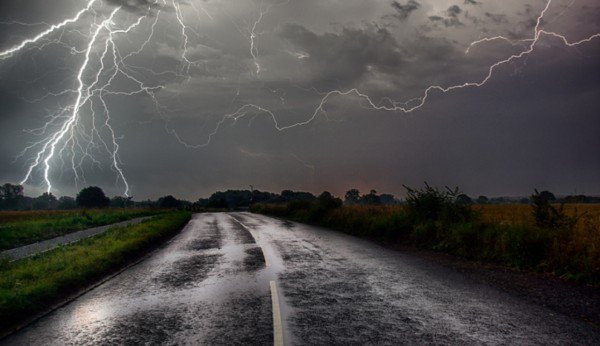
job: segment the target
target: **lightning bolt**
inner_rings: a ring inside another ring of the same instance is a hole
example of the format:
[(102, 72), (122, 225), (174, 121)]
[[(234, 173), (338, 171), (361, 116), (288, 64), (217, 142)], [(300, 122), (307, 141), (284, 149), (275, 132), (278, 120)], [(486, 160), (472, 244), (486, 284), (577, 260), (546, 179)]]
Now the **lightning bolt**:
[[(74, 94), (73, 103), (49, 115), (50, 119), (41, 128), (28, 131), (33, 134), (43, 136), (47, 134), (43, 139), (28, 146), (17, 156), (21, 157), (31, 150), (36, 152), (20, 184), (24, 184), (29, 181), (36, 170), (40, 169), (48, 193), (52, 190), (51, 172), (53, 163), (58, 157), (65, 165), (64, 155), (70, 156), (70, 163), (75, 179), (76, 186), (81, 181), (86, 182), (82, 167), (85, 159), (90, 159), (93, 164), (100, 165), (99, 161), (94, 158), (93, 151), (102, 147), (110, 156), (112, 170), (117, 174), (117, 182), (122, 182), (124, 189), (123, 194), (128, 196), (130, 188), (123, 169), (119, 154), (118, 136), (110, 124), (112, 119), (109, 107), (105, 98), (109, 96), (130, 96), (143, 93), (155, 99), (154, 93), (164, 87), (160, 85), (148, 86), (131, 73), (135, 66), (128, 64), (127, 60), (141, 52), (151, 40), (160, 14), (160, 9), (151, 24), (150, 34), (138, 49), (123, 56), (114, 40), (117, 35), (127, 35), (141, 25), (143, 21), (149, 19), (150, 7), (145, 15), (140, 15), (135, 22), (124, 28), (116, 28), (114, 20), (122, 8), (117, 6), (99, 23), (94, 25), (84, 49), (80, 50), (70, 46), (71, 52), (83, 54), (83, 59), (75, 77), (76, 88), (50, 93), (31, 102), (54, 96)], [(58, 30), (78, 21), (88, 12), (98, 16), (94, 6), (98, 0), (90, 0), (85, 7), (74, 16), (50, 27), (32, 38), (24, 40), (19, 44), (0, 53), (0, 57), (5, 58), (11, 57), (30, 46), (38, 43), (44, 45), (41, 41)], [(114, 81), (121, 76), (138, 87), (125, 90), (114, 88)], [(94, 58), (94, 51), (102, 46), (97, 62)], [(99, 65), (94, 73), (93, 61)], [(101, 114), (97, 113), (97, 104), (101, 110)], [(104, 121), (99, 120), (98, 116), (104, 116)], [(60, 38), (52, 41), (60, 44)]]
[(0, 59), (3, 59), (7, 57), (11, 57), (13, 54), (18, 52), (30, 44), (38, 42), (45, 37), (66, 26), (73, 23), (77, 22), (85, 13), (89, 11), (97, 0), (90, 0), (85, 8), (79, 11), (74, 17), (67, 19), (60, 23), (52, 25), (46, 30), (43, 31), (34, 37), (27, 39), (23, 41), (19, 44), (11, 48), (4, 51), (0, 52)]
[(564, 35), (541, 29), (542, 21), (553, 1), (549, 0), (537, 18), (532, 38), (514, 41), (502, 36), (485, 38), (472, 42), (468, 47), (466, 53), (468, 54), (471, 48), (480, 44), (499, 40), (506, 41), (513, 45), (525, 45), (523, 50), (504, 59), (500, 60), (489, 66), (486, 74), (478, 81), (472, 81), (448, 86), (436, 85), (429, 86), (422, 92), (421, 96), (403, 101), (396, 101), (385, 97), (385, 104), (373, 101), (372, 97), (356, 88), (352, 88), (348, 90), (332, 90), (324, 93), (313, 112), (304, 120), (287, 125), (281, 125), (274, 112), (259, 105), (253, 104), (245, 104), (234, 112), (224, 115), (215, 128), (208, 136), (206, 141), (197, 145), (193, 145), (178, 139), (181, 143), (190, 148), (198, 148), (207, 146), (223, 125), (229, 120), (233, 124), (253, 111), (264, 114), (273, 121), (274, 126), (277, 131), (283, 131), (310, 124), (321, 114), (326, 114), (325, 106), (329, 100), (336, 96), (354, 96), (363, 100), (367, 109), (392, 112), (411, 113), (423, 107), (434, 91), (446, 93), (461, 89), (479, 87), (486, 85), (499, 67), (520, 59), (532, 53), (540, 41), (542, 36), (548, 36), (558, 38), (566, 47), (575, 47), (600, 37), (600, 32), (577, 41), (570, 41)]
[[(116, 181), (124, 186), (123, 195), (129, 195), (130, 189), (119, 154), (119, 137), (111, 125), (113, 119), (107, 98), (128, 97), (139, 94), (148, 96), (154, 104), (158, 114), (165, 122), (165, 130), (186, 148), (199, 148), (208, 146), (224, 125), (235, 125), (237, 121), (248, 116), (266, 115), (273, 123), (275, 130), (282, 131), (310, 124), (320, 115), (327, 116), (326, 105), (335, 97), (354, 97), (359, 99), (362, 107), (373, 110), (404, 113), (411, 113), (423, 107), (434, 92), (447, 93), (460, 89), (483, 87), (493, 78), (499, 68), (530, 55), (544, 37), (555, 39), (566, 47), (575, 47), (600, 38), (599, 32), (579, 40), (569, 40), (565, 35), (542, 28), (542, 22), (554, 0), (548, 0), (538, 17), (531, 37), (519, 40), (514, 40), (501, 35), (479, 39), (468, 45), (464, 54), (471, 54), (474, 49), (482, 45), (497, 42), (505, 42), (517, 48), (518, 52), (489, 65), (486, 73), (476, 80), (450, 85), (431, 85), (423, 89), (419, 97), (408, 100), (399, 101), (386, 97), (377, 102), (369, 95), (356, 88), (318, 93), (319, 99), (314, 109), (301, 121), (285, 124), (281, 123), (275, 113), (264, 106), (252, 103), (241, 105), (233, 112), (222, 115), (203, 141), (197, 144), (188, 143), (173, 129), (168, 126), (168, 109), (160, 104), (156, 94), (165, 87), (161, 84), (148, 85), (140, 76), (147, 73), (153, 76), (170, 75), (180, 80), (191, 80), (191, 67), (198, 63), (190, 58), (190, 33), (198, 34), (186, 24), (181, 5), (186, 4), (176, 0), (162, 0), (159, 7), (156, 1), (149, 5), (146, 14), (137, 13), (132, 23), (129, 15), (122, 20), (132, 24), (118, 27), (115, 22), (120, 13), (124, 12), (121, 7), (114, 7), (104, 15), (98, 14), (99, 0), (89, 0), (82, 9), (69, 18), (57, 24), (35, 23), (27, 24), (18, 22), (0, 23), (48, 27), (36, 35), (0, 52), (0, 60), (8, 59), (31, 48), (41, 49), (50, 43), (58, 44), (68, 49), (71, 54), (81, 56), (82, 60), (74, 76), (74, 87), (58, 91), (52, 91), (28, 102), (36, 102), (53, 97), (72, 97), (72, 102), (49, 113), (47, 121), (40, 128), (29, 130), (30, 134), (42, 138), (25, 147), (18, 157), (33, 153), (21, 184), (28, 183), (34, 174), (41, 173), (48, 193), (53, 189), (52, 176), (55, 164), (70, 165), (76, 183), (85, 182), (84, 163), (87, 159), (94, 165), (101, 165), (95, 155), (99, 150), (109, 154), (111, 168), (116, 174)], [(155, 71), (149, 68), (135, 65), (130, 60), (146, 49), (155, 37), (155, 29), (165, 7), (170, 7), (181, 38), (179, 61), (181, 65), (172, 71)], [(258, 16), (249, 22), (246, 33), (249, 43), (249, 52), (253, 62), (255, 75), (259, 75), (264, 69), (260, 62), (257, 40), (261, 34), (257, 31), (263, 20), (273, 7), (290, 2), (288, 1), (267, 5), (261, 0), (258, 6)], [(82, 49), (61, 40), (69, 25), (77, 23), (88, 14), (93, 18), (93, 24), (88, 34), (75, 29), (71, 31), (86, 39)], [(126, 52), (120, 48), (118, 38), (122, 36), (128, 38), (131, 33), (147, 27), (143, 42), (133, 50)], [(198, 15), (201, 11), (212, 21), (213, 16), (202, 7), (189, 2)], [(307, 53), (288, 52), (299, 59), (311, 58)], [(129, 82), (129, 87), (117, 87), (117, 79)], [(272, 90), (285, 103), (283, 96)], [(58, 38), (50, 39), (59, 33)]]

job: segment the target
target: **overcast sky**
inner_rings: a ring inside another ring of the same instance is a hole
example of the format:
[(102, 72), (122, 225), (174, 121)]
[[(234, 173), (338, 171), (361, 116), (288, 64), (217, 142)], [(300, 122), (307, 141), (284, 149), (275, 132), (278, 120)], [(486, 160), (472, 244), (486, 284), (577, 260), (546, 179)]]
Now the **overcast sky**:
[[(332, 95), (315, 114), (323, 95), (332, 90), (348, 91), (355, 88), (381, 107), (421, 97), (429, 85), (447, 86), (483, 80), (491, 65), (525, 49), (526, 42), (513, 45), (497, 39), (467, 49), (474, 40), (501, 35), (515, 41), (532, 38), (537, 17), (547, 3), (543, 0), (395, 0), (233, 0), (148, 1), (144, 0), (98, 0), (79, 19), (0, 61), (0, 182), (20, 182), (43, 144), (71, 115), (60, 110), (71, 107), (77, 98), (78, 74), (85, 61), (86, 50), (97, 27), (120, 5), (108, 27), (114, 31), (131, 27), (130, 33), (114, 33), (110, 44), (108, 29), (101, 29), (90, 50), (88, 65), (81, 75), (85, 86), (90, 86), (99, 70), (99, 84), (111, 82), (104, 94), (99, 90), (77, 114), (76, 142), (58, 142), (56, 154), (49, 159), (52, 191), (56, 196), (72, 194), (86, 185), (100, 185), (111, 195), (123, 194), (125, 185), (113, 167), (111, 132), (104, 122), (111, 123), (119, 149), (118, 166), (123, 171), (135, 199), (154, 198), (167, 194), (194, 200), (216, 190), (249, 188), (273, 191), (291, 189), (318, 192), (328, 190), (341, 196), (349, 187), (404, 195), (402, 184), (418, 187), (425, 181), (437, 186), (458, 186), (469, 195), (529, 195), (534, 188), (550, 190), (558, 194), (600, 193), (600, 38), (576, 47), (567, 47), (557, 38), (542, 36), (530, 55), (499, 67), (485, 86), (443, 93), (432, 91), (424, 106), (410, 113), (373, 110), (357, 95)], [(2, 0), (0, 7), (0, 51), (4, 51), (85, 9), (84, 0)], [(573, 42), (600, 32), (600, 4), (594, 0), (553, 0), (540, 28), (563, 34)], [(38, 166), (25, 185), (28, 195), (36, 195), (46, 190), (42, 166)], [(124, 95), (140, 89), (135, 80), (150, 88), (149, 92)], [(114, 75), (113, 46), (120, 72)], [(60, 116), (43, 128), (52, 114)], [(245, 104), (255, 105), (236, 113)]]

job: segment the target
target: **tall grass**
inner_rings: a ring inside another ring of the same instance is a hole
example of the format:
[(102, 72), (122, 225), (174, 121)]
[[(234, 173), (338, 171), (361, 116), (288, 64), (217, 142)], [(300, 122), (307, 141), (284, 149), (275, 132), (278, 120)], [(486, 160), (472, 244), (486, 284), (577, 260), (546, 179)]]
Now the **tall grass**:
[(388, 243), (402, 243), (425, 249), (440, 251), (460, 256), (472, 260), (494, 263), (515, 268), (551, 273), (558, 276), (600, 286), (600, 205), (566, 205), (564, 209), (565, 215), (576, 218), (576, 223), (570, 228), (550, 228), (537, 226), (531, 205), (486, 205), (464, 206), (472, 213), (466, 217), (453, 217), (441, 216), (436, 218), (415, 216), (409, 206), (345, 206), (329, 210), (318, 217), (312, 216), (310, 207), (298, 208), (282, 205), (255, 205), (252, 211), (331, 228), (354, 235), (374, 239)]
[(187, 223), (191, 216), (190, 212), (172, 212), (156, 216), (139, 224), (122, 227), (115, 227), (100, 235), (29, 258), (14, 262), (0, 262), (0, 331), (5, 331), (9, 326), (29, 317), (39, 311), (43, 311), (59, 300), (83, 288), (138, 257), (154, 245), (162, 242), (176, 233)]
[(0, 250), (13, 248), (52, 238), (87, 228), (105, 225), (144, 216), (154, 215), (160, 212), (158, 210), (148, 209), (100, 209), (98, 210), (45, 211), (0, 212)]

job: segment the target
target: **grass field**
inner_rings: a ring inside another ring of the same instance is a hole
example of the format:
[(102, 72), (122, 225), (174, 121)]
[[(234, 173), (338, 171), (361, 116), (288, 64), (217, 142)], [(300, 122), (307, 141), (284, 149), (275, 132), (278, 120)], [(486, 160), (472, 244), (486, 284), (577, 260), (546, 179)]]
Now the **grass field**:
[(173, 236), (187, 223), (191, 216), (190, 212), (172, 212), (160, 214), (137, 225), (110, 228), (106, 233), (29, 258), (14, 262), (0, 261), (0, 332), (5, 331), (9, 328), (9, 322), (14, 325), (18, 322), (31, 317), (37, 312), (44, 311), (58, 301), (84, 288), (108, 274), (115, 271), (144, 254), (147, 250)]
[(139, 217), (153, 215), (159, 213), (160, 211), (148, 209), (99, 209), (97, 210), (42, 211), (32, 211), (0, 212), (0, 250), (8, 249), (17, 247), (52, 238), (76, 231), (92, 227), (100, 226), (127, 220)]
[(476, 205), (469, 207), (470, 217), (450, 219), (442, 217), (435, 219), (416, 219), (407, 206), (345, 206), (329, 210), (323, 210), (314, 205), (297, 206), (265, 205), (253, 207), (253, 211), (323, 226), (358, 236), (372, 238), (388, 243), (402, 243), (433, 250), (449, 253), (473, 260), (498, 264), (511, 267), (553, 274), (565, 278), (600, 286), (600, 205), (565, 205), (564, 211), (566, 215), (577, 218), (577, 222), (571, 227), (544, 227), (537, 225), (530, 205)]

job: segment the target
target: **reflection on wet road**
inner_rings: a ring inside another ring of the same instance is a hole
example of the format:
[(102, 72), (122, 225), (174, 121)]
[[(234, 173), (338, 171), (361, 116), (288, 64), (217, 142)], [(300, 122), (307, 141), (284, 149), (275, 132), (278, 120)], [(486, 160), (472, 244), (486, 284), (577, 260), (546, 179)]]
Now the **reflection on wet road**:
[[(335, 232), (247, 213), (197, 214), (176, 238), (145, 260), (3, 341), (7, 344), (25, 345), (34, 344), (192, 344), (272, 344), (278, 335), (288, 344), (593, 344), (600, 340), (600, 333), (597, 328), (524, 302), (466, 278), (457, 272)], [(273, 319), (281, 313), (281, 329), (274, 328)], [(277, 304), (273, 304), (271, 284), (279, 294)]]

